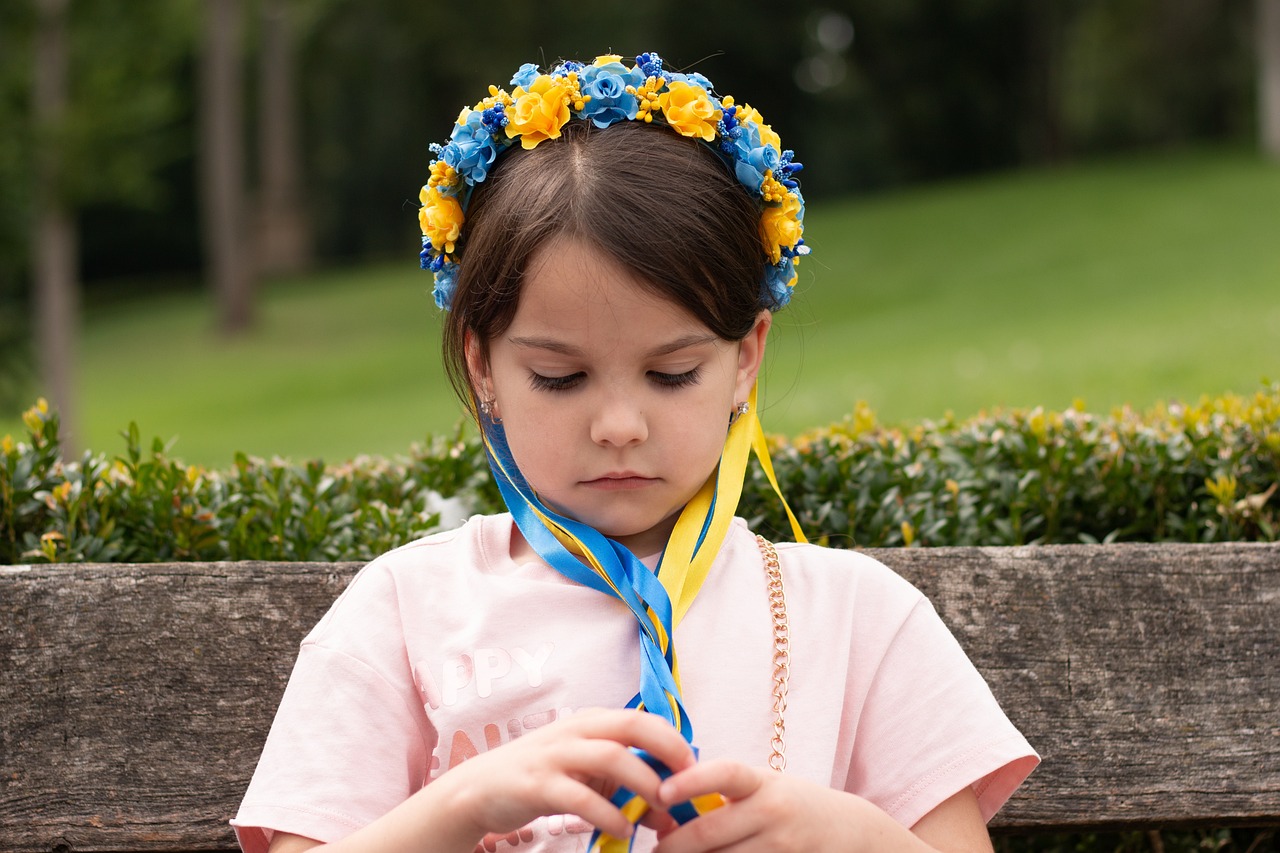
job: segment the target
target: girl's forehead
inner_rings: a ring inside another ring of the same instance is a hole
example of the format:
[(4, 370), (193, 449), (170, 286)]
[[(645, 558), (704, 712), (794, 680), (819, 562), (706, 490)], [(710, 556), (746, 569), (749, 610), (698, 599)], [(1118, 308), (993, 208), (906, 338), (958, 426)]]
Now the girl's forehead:
[(522, 283), (520, 300), (513, 324), (534, 323), (572, 328), (597, 324), (606, 319), (614, 319), (621, 325), (635, 324), (642, 318), (656, 320), (680, 329), (700, 328), (709, 334), (710, 330), (681, 305), (661, 293), (636, 272), (587, 242), (562, 236), (535, 252)]

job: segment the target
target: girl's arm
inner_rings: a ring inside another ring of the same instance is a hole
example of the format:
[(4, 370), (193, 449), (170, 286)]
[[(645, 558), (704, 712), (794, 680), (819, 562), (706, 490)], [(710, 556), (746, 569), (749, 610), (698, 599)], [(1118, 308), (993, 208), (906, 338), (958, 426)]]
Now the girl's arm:
[[(686, 768), (694, 763), (693, 752), (678, 732), (663, 719), (647, 712), (623, 710), (582, 711), (466, 761), (432, 781), (379, 820), (324, 848), (332, 853), (373, 853), (409, 850), (436, 853), (471, 853), (487, 833), (509, 834), (542, 815), (573, 814), (614, 835), (624, 837), (631, 833), (631, 825), (603, 792), (623, 785), (651, 802), (657, 802), (660, 777), (628, 747), (642, 748), (673, 768)], [(271, 853), (296, 853), (319, 845), (319, 841), (277, 832), (270, 846)]]
[(909, 831), (878, 807), (860, 797), (781, 774), (728, 761), (706, 761), (672, 777), (660, 785), (660, 803), (672, 804), (712, 791), (719, 791), (729, 802), (683, 826), (661, 834), (657, 853), (698, 853), (709, 850), (749, 853), (753, 851), (907, 851), (957, 853), (990, 853), (992, 845), (972, 789), (965, 788), (930, 811)]
[[(814, 850), (990, 853), (991, 843), (971, 788), (962, 790), (930, 811), (909, 831), (865, 799), (800, 780), (726, 761), (698, 765), (661, 785), (646, 765), (609, 770), (608, 763), (630, 764), (631, 753), (590, 745), (584, 752), (598, 752), (605, 764), (583, 771), (592, 761), (579, 762), (567, 755), (547, 756), (543, 749), (579, 751), (585, 740), (554, 733), (521, 756), (501, 754), (506, 747), (465, 762), (371, 825), (325, 848), (333, 853), (392, 850), (471, 852), (487, 832), (508, 833), (542, 814), (575, 813), (620, 838), (631, 833), (627, 821), (587, 779), (612, 779), (611, 784), (624, 784), (654, 802), (676, 803), (710, 790), (719, 790), (730, 802), (684, 826), (661, 832), (660, 853), (697, 853), (708, 850), (741, 851), (810, 851)], [(299, 853), (321, 845), (314, 840), (277, 832), (269, 853)], [(559, 801), (553, 789), (562, 790), (567, 798)]]
[[(931, 851), (987, 853), (993, 849), (973, 791), (967, 787), (926, 814), (909, 832), (870, 802), (846, 793), (809, 785), (800, 781), (796, 794), (804, 798), (802, 803), (789, 802), (785, 794), (776, 798), (777, 813), (762, 797), (752, 801), (747, 808), (729, 806), (703, 816), (680, 830), (664, 833), (659, 850), (663, 853), (687, 853), (709, 849), (786, 851), (791, 850), (872, 850)], [(269, 853), (300, 853), (320, 844), (315, 840), (277, 833)], [(762, 793), (768, 782), (783, 777), (764, 777), (755, 792), (739, 799), (746, 806), (746, 799)], [(683, 796), (674, 785), (661, 791), (670, 798)], [(456, 849), (472, 850), (464, 839)], [(754, 783), (748, 778), (743, 779), (748, 789)], [(731, 836), (737, 840), (725, 845), (724, 841)], [(764, 773), (743, 768), (750, 774)], [(613, 833), (619, 838), (628, 833)], [(435, 842), (446, 843), (441, 836)]]

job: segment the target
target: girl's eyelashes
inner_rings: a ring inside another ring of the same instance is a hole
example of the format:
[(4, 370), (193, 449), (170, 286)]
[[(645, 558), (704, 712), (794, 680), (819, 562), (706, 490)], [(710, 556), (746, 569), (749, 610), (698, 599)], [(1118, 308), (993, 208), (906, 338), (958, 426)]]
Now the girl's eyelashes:
[(530, 382), (532, 389), (540, 391), (566, 391), (571, 389), (581, 382), (585, 377), (584, 373), (580, 372), (563, 376), (546, 376), (530, 371)]
[(678, 374), (673, 374), (651, 371), (648, 375), (659, 385), (670, 388), (681, 388), (697, 384), (700, 378), (700, 368), (696, 367), (688, 371)]
[[(537, 391), (563, 392), (573, 389), (586, 379), (586, 373), (582, 371), (562, 376), (546, 376), (530, 370), (530, 386)], [(659, 387), (674, 389), (696, 385), (700, 379), (700, 367), (696, 367), (688, 371), (678, 374), (650, 371), (646, 375)]]

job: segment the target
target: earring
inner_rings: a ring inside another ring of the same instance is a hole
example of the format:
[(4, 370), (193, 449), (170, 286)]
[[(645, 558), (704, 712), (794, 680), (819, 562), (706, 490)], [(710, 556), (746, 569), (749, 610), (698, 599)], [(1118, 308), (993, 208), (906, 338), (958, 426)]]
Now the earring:
[(479, 406), (480, 413), (485, 417), (490, 419), (494, 424), (502, 424), (502, 418), (496, 415), (496, 400), (492, 398), (488, 398), (480, 401)]
[(737, 403), (734, 411), (730, 414), (729, 425), (731, 426), (743, 415), (750, 411), (750, 403), (745, 401)]

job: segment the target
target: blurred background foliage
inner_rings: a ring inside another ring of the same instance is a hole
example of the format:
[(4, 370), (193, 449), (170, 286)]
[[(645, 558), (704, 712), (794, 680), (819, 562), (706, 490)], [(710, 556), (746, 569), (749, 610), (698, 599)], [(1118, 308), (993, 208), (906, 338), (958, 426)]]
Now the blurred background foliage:
[[(634, 4), (490, 1), (481, 13), (412, 0), (130, 0), (68, 0), (63, 13), (68, 39), (68, 107), (53, 125), (35, 122), (32, 91), (42, 10), (63, 0), (14, 0), (0, 5), (0, 253), (0, 422), (12, 423), (44, 386), (35, 376), (31, 246), (39, 155), (53, 151), (60, 163), (54, 192), (78, 225), (78, 272), (87, 316), (123, 296), (202, 288), (211, 250), (201, 235), (201, 72), (214, 7), (234, 7), (242, 22), (234, 36), (240, 69), (248, 207), (258, 206), (271, 176), (261, 134), (273, 115), (263, 83), (270, 54), (284, 52), (293, 85), (286, 109), (298, 119), (290, 160), (301, 174), (297, 199), (308, 229), (306, 265), (335, 266), (413, 254), (418, 238), (412, 208), (430, 156), (427, 143), (442, 140), (458, 110), (526, 61), (657, 50), (673, 68), (703, 71), (726, 93), (746, 93), (805, 163), (805, 196), (817, 204), (944, 179), (1088, 160), (1117, 153), (1213, 144), (1252, 145), (1256, 124), (1256, 7), (1253, 0), (802, 0), (786, 4), (653, 0), (640, 13)], [(282, 43), (265, 38), (272, 19), (284, 20), (290, 37)]]
[[(505, 81), (523, 58), (590, 57), (600, 52), (658, 50), (673, 67), (701, 69), (726, 92), (746, 92), (808, 164), (805, 187), (811, 200), (858, 189), (1153, 145), (1250, 136), (1253, 123), (1253, 4), (1244, 0), (974, 0), (960, 4), (934, 0), (795, 0), (784, 12), (774, 4), (705, 0), (695, 6), (670, 0), (647, 3), (641, 16), (632, 4), (600, 3), (584, 14), (580, 3), (490, 0), (481, 21), (419, 0), (294, 0), (287, 5), (294, 31), (304, 171), (323, 258), (400, 252), (415, 226), (394, 201), (411, 201), (429, 158), (426, 142), (442, 137), (459, 109), (496, 81)], [(127, 273), (194, 270), (201, 261), (195, 228), (196, 68), (202, 7), (196, 0), (133, 0), (126, 11), (115, 0), (74, 0), (70, 3), (72, 112), (66, 126), (69, 194), (83, 214), (85, 238), (82, 267), (87, 283)], [(3, 194), (6, 271), (21, 270), (29, 162), (39, 134), (26, 120), (35, 14), (31, 2), (9, 2), (0, 7)], [(244, 35), (245, 67), (253, 68), (256, 18), (248, 13)]]

